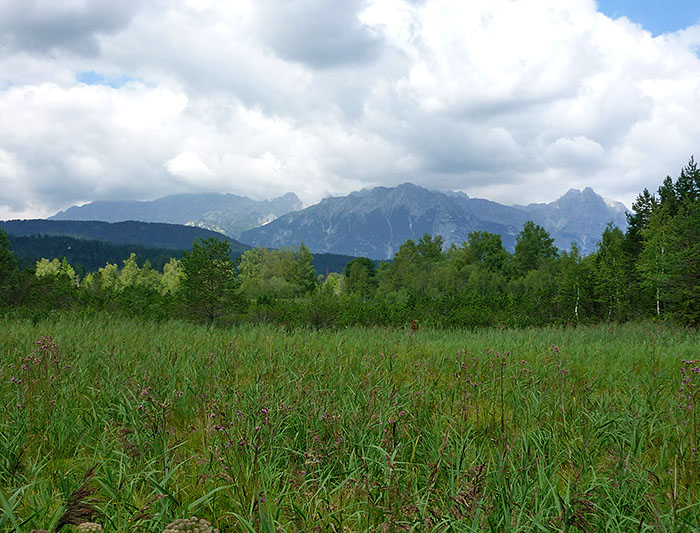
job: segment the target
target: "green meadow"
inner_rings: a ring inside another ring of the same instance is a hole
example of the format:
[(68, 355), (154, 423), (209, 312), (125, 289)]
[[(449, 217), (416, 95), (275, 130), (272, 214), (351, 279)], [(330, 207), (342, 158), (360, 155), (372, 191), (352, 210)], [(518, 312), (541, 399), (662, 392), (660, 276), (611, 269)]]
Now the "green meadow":
[(96, 314), (91, 318), (65, 313), (37, 322), (8, 319), (0, 322), (0, 506), (0, 530), (53, 529), (65, 522), (67, 511), (100, 524), (106, 532), (138, 531), (161, 532), (172, 520), (193, 516), (205, 519), (221, 531), (696, 531), (700, 529), (700, 478), (697, 407), (700, 385), (700, 347), (698, 331), (652, 322), (559, 328), (459, 330), (357, 328), (318, 330), (249, 325), (215, 329), (180, 321), (152, 322)]

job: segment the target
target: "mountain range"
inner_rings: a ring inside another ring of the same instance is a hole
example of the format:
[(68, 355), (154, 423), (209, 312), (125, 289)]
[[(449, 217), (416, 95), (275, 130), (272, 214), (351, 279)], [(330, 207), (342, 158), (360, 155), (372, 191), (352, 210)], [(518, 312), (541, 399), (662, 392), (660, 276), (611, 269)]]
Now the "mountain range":
[(508, 206), (484, 199), (473, 199), (463, 193), (434, 191), (408, 183), (393, 188), (381, 187), (352, 193), (346, 197), (331, 197), (303, 210), (286, 214), (265, 225), (242, 232), (240, 240), (252, 246), (271, 247), (283, 247), (304, 242), (312, 251), (367, 256), (374, 259), (390, 259), (402, 243), (409, 239), (417, 240), (426, 233), (442, 236), (446, 246), (467, 241), (469, 232), (484, 231), (500, 234), (505, 248), (513, 252), (517, 235), (526, 221), (530, 220), (544, 227), (554, 239), (559, 248), (568, 249), (574, 241), (583, 253), (593, 252), (608, 222), (625, 229), (627, 210), (623, 204), (606, 200), (587, 187), (582, 191), (573, 189), (551, 203)]
[(428, 189), (409, 183), (394, 187), (379, 187), (357, 191), (343, 197), (330, 197), (304, 209), (295, 193), (288, 193), (273, 200), (260, 202), (232, 194), (185, 194), (169, 196), (153, 201), (94, 202), (57, 213), (51, 220), (97, 220), (112, 221), (136, 220), (190, 225), (218, 231), (249, 245), (273, 248), (296, 246), (303, 241), (314, 253), (327, 253), (369, 257), (373, 259), (390, 259), (402, 243), (409, 239), (418, 239), (426, 233), (442, 236), (446, 246), (466, 241), (470, 232), (487, 231), (500, 234), (505, 248), (513, 252), (517, 235), (526, 221), (531, 220), (547, 229), (560, 249), (568, 249), (574, 241), (583, 253), (593, 252), (608, 222), (625, 229), (627, 209), (622, 203), (606, 200), (590, 188), (581, 190), (572, 189), (554, 202), (510, 206), (484, 199), (472, 198), (461, 192), (443, 192)]
[(302, 208), (302, 203), (294, 193), (288, 193), (271, 200), (256, 201), (246, 197), (232, 194), (201, 193), (172, 195), (151, 201), (98, 201), (79, 206), (74, 206), (49, 218), (51, 220), (98, 220), (108, 222), (119, 222), (131, 220), (145, 222), (158, 222), (194, 226), (222, 233), (236, 240), (244, 230), (262, 225), (282, 215)]

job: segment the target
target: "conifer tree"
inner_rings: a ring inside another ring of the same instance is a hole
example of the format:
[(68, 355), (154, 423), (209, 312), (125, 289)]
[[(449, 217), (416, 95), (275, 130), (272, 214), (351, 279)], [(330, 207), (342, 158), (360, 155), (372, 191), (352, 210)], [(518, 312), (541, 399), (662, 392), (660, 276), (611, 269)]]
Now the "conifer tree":
[(11, 295), (17, 281), (18, 275), (17, 263), (10, 247), (10, 243), (8, 235), (4, 230), (0, 229), (0, 305), (9, 304)]
[(229, 243), (215, 238), (209, 238), (193, 243), (192, 250), (185, 253), (181, 261), (182, 277), (181, 288), (186, 311), (194, 317), (205, 319), (210, 326), (219, 318), (233, 312), (237, 297), (238, 281), (234, 265), (230, 257), (231, 252)]

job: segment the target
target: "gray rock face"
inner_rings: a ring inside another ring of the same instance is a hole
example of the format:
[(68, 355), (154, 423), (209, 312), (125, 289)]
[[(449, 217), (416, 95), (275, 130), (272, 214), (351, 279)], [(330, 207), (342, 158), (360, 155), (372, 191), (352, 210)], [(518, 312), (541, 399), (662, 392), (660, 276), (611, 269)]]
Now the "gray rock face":
[(256, 201), (246, 197), (230, 194), (205, 193), (173, 195), (151, 201), (103, 201), (93, 202), (79, 207), (74, 206), (49, 218), (55, 220), (95, 220), (109, 222), (118, 222), (131, 220), (145, 222), (158, 222), (196, 226), (218, 232), (236, 238), (245, 230), (264, 224), (288, 212), (301, 209), (302, 203), (294, 193), (288, 193), (272, 200)]
[(487, 231), (500, 234), (505, 247), (513, 251), (515, 239), (525, 221), (531, 220), (548, 230), (558, 247), (566, 249), (575, 241), (583, 253), (591, 253), (609, 221), (621, 228), (626, 227), (625, 208), (622, 204), (608, 202), (589, 188), (582, 191), (572, 190), (553, 203), (522, 206), (507, 206), (483, 199), (472, 199), (462, 193), (432, 191), (409, 183), (394, 188), (380, 187), (353, 193), (346, 197), (331, 197), (301, 211), (289, 213), (265, 225), (243, 232), (240, 237), (241, 241), (254, 246), (273, 247), (294, 246), (303, 241), (312, 251), (363, 256), (379, 259), (389, 259), (407, 239), (417, 240), (426, 233), (442, 236), (446, 245), (463, 243), (472, 231)]

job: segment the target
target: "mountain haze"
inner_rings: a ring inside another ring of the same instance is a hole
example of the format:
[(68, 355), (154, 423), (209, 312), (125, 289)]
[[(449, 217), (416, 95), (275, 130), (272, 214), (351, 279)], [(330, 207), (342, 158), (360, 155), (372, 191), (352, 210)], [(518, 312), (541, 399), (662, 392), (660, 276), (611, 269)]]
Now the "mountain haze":
[(300, 211), (289, 213), (263, 226), (241, 233), (240, 240), (253, 246), (272, 247), (292, 246), (304, 242), (312, 251), (367, 256), (376, 259), (389, 259), (407, 239), (418, 239), (425, 233), (442, 236), (446, 246), (466, 241), (470, 232), (485, 231), (501, 234), (505, 248), (513, 251), (515, 239), (525, 221), (531, 220), (547, 229), (560, 249), (567, 249), (574, 241), (584, 253), (591, 253), (609, 221), (622, 228), (626, 227), (626, 208), (619, 202), (608, 202), (589, 188), (580, 191), (573, 189), (554, 202), (521, 206), (507, 206), (483, 199), (473, 199), (463, 193), (433, 191), (408, 183), (394, 188), (380, 187), (353, 193), (345, 197), (326, 198), (319, 203)]
[(79, 206), (74, 206), (49, 218), (51, 220), (96, 220), (108, 222), (121, 222), (131, 220), (145, 222), (157, 222), (195, 226), (218, 232), (236, 238), (245, 230), (264, 224), (286, 213), (302, 208), (302, 203), (294, 193), (288, 193), (272, 200), (256, 201), (246, 197), (232, 194), (202, 193), (200, 194), (181, 194), (168, 196), (151, 201), (98, 201)]

